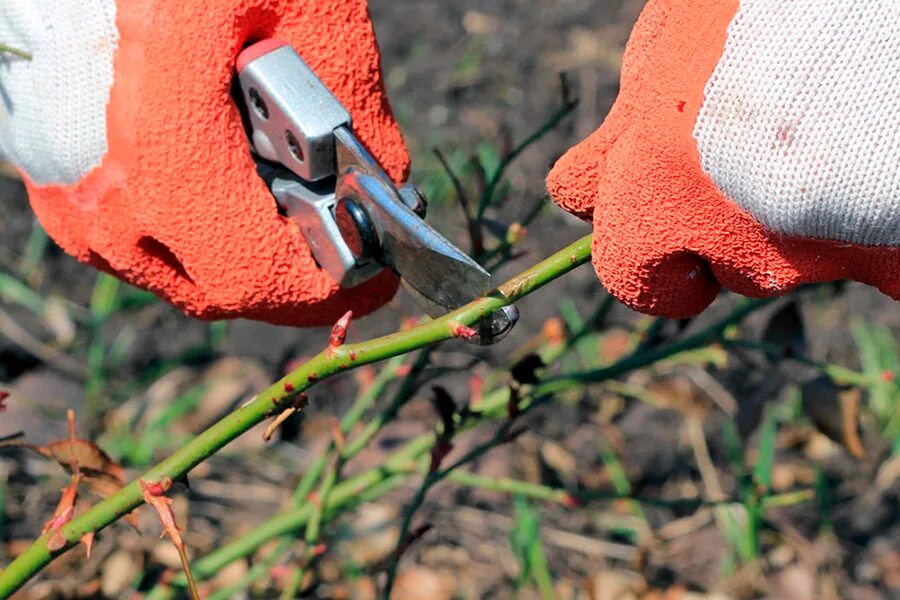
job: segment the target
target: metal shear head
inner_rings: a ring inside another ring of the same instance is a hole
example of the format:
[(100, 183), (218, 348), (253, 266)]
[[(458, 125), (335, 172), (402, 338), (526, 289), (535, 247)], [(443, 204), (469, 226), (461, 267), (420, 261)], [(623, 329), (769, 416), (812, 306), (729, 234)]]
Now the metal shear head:
[[(257, 157), (258, 170), (284, 212), (298, 224), (318, 264), (343, 287), (354, 287), (388, 267), (393, 270), (423, 309), (434, 318), (488, 293), (493, 287), (490, 274), (424, 221), (426, 202), (413, 185), (396, 185), (353, 133), (350, 114), (290, 45), (274, 40), (265, 40), (245, 49), (238, 58), (237, 71), (252, 148)], [(516, 322), (518, 312), (512, 306), (489, 317), (475, 329), (480, 333), (479, 343), (489, 344), (498, 341)]]

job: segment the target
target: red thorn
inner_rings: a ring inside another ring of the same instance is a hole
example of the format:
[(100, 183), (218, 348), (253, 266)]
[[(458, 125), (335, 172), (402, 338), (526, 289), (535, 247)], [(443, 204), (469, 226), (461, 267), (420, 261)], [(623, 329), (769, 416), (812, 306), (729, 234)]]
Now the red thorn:
[(333, 349), (342, 346), (346, 339), (348, 327), (353, 315), (353, 311), (351, 310), (345, 313), (334, 325), (330, 335), (328, 347)]
[(395, 372), (397, 377), (405, 377), (411, 373), (412, 366), (408, 364), (403, 364), (398, 367)]
[(4, 412), (8, 409), (5, 404), (6, 399), (10, 396), (10, 393), (6, 391), (0, 390), (0, 412)]
[(296, 389), (294, 385), (289, 382), (286, 382), (283, 387), (285, 392), (290, 393), (294, 391)]
[(312, 373), (307, 377), (307, 381), (310, 383), (314, 383), (318, 381), (319, 378), (317, 373)]
[(326, 552), (329, 546), (325, 543), (319, 543), (312, 547), (310, 554), (314, 557), (320, 556)]
[(885, 382), (890, 383), (895, 381), (895, 375), (892, 371), (886, 370), (881, 373), (881, 379)]
[(95, 534), (96, 533), (92, 531), (86, 533), (80, 538), (80, 542), (85, 546), (86, 552), (86, 558), (90, 559), (91, 557)]
[(355, 351), (351, 351), (349, 354), (349, 357), (351, 361), (356, 361), (357, 357), (357, 355)]
[(476, 330), (457, 321), (451, 321), (449, 324), (451, 329), (451, 333), (454, 337), (467, 340), (474, 339), (478, 334)]

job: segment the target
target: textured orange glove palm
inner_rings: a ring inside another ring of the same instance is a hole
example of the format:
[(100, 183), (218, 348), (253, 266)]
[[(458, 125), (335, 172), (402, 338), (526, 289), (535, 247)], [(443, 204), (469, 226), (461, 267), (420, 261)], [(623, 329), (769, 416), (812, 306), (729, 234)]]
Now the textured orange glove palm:
[(560, 205), (594, 223), (593, 265), (610, 292), (638, 311), (670, 317), (687, 317), (704, 310), (723, 285), (744, 295), (761, 297), (781, 294), (801, 284), (847, 278), (875, 285), (894, 298), (900, 298), (900, 168), (900, 101), (895, 78), (900, 69), (900, 5), (894, 0), (791, 0), (650, 0), (634, 29), (622, 65), (620, 95), (600, 129), (561, 158), (548, 178), (548, 190)]
[[(111, 78), (104, 112), (106, 129), (96, 163), (73, 176), (22, 165), (32, 206), (48, 232), (70, 255), (160, 295), (192, 315), (208, 319), (244, 317), (291, 325), (329, 324), (350, 307), (362, 315), (389, 301), (396, 289), (396, 278), (388, 272), (353, 290), (342, 290), (315, 263), (296, 224), (279, 215), (274, 199), (256, 173), (241, 119), (231, 97), (235, 56), (250, 42), (274, 36), (291, 44), (352, 114), (355, 131), (394, 179), (403, 180), (408, 170), (408, 153), (388, 106), (379, 69), (379, 54), (364, 0), (207, 0), (199, 3), (176, 0), (62, 0), (45, 19), (74, 21), (74, 33), (62, 22), (56, 24), (67, 33), (40, 32), (20, 44), (33, 52), (34, 62), (17, 68), (35, 70), (33, 84), (40, 94), (57, 94), (64, 104), (65, 74), (41, 77), (41, 66), (73, 50), (61, 46), (60, 36), (78, 37), (83, 61), (95, 62), (94, 74), (110, 59)], [(17, 2), (24, 23), (40, 22), (40, 7), (54, 4), (11, 0), (14, 21)], [(62, 136), (53, 152), (66, 153), (65, 143), (81, 144), (50, 130), (49, 136)], [(110, 21), (108, 32), (95, 26), (104, 16)]]

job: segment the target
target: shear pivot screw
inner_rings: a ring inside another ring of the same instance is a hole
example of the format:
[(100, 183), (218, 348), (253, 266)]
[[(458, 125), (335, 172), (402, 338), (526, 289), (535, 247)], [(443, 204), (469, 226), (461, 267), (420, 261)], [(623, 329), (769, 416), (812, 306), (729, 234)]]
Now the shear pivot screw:
[(335, 219), (342, 236), (357, 262), (360, 263), (377, 258), (380, 248), (378, 239), (368, 214), (358, 203), (351, 199), (345, 198), (339, 201), (335, 208)]

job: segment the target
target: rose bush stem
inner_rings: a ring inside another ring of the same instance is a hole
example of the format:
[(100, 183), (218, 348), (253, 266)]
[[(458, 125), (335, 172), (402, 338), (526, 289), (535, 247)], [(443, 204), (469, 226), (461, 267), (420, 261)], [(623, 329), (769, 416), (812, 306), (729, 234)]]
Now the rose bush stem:
[[(328, 348), (260, 393), (250, 402), (225, 417), (200, 434), (183, 447), (138, 477), (146, 481), (159, 481), (167, 477), (175, 479), (182, 476), (236, 438), (264, 420), (281, 412), (298, 401), (302, 393), (317, 382), (338, 373), (413, 351), (460, 335), (460, 325), (471, 326), (494, 311), (515, 302), (588, 261), (590, 257), (591, 239), (589, 234), (527, 270), (513, 277), (488, 296), (480, 298), (442, 317), (410, 329), (367, 341)], [(106, 527), (142, 504), (141, 490), (136, 479), (111, 496), (75, 518), (61, 529), (67, 544), (54, 552), (47, 548), (47, 536), (40, 537), (0, 573), (0, 598), (7, 598), (54, 558), (75, 545), (84, 534)]]

